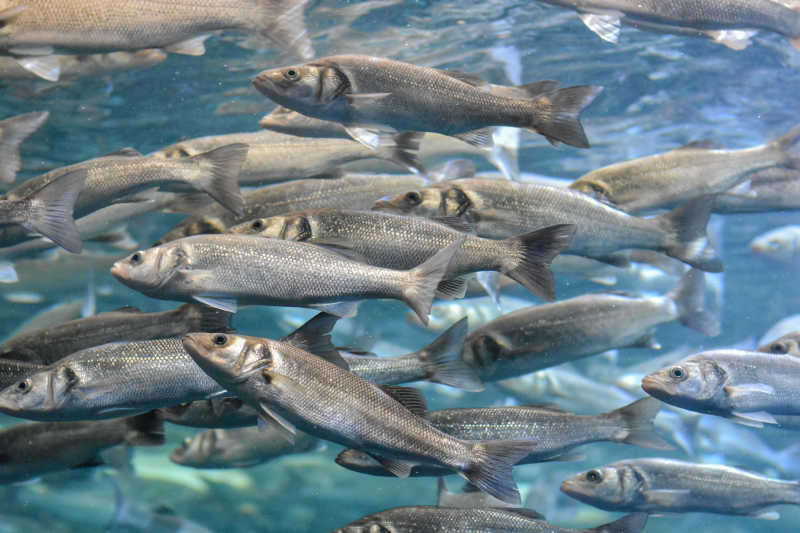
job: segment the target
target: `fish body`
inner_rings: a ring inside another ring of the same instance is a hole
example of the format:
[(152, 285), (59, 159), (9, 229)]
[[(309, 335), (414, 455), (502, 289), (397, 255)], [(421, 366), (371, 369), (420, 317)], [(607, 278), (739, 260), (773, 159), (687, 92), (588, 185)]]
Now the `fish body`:
[[(372, 298), (393, 298), (402, 300), (418, 313), (422, 321), (426, 321), (436, 289), (460, 241), (445, 248), (414, 269), (403, 271), (375, 267), (355, 261), (310, 243), (278, 240), (246, 235), (199, 235), (182, 239), (144, 251), (137, 252), (115, 263), (111, 270), (112, 274), (125, 284), (152, 297), (188, 301), (197, 300), (224, 310), (235, 311), (237, 303), (302, 307), (338, 304)], [(342, 314), (354, 313), (354, 308), (345, 309), (325, 308)]]
[(573, 529), (560, 527), (547, 523), (539, 513), (526, 508), (465, 508), (430, 506), (409, 506), (389, 509), (361, 518), (331, 533), (369, 533), (377, 531), (391, 531), (397, 533), (410, 533), (424, 531), (428, 533), (467, 533), (488, 531), (496, 533), (637, 533), (642, 531), (647, 520), (647, 515), (642, 513), (629, 515), (611, 523), (588, 529)]
[(633, 213), (674, 206), (698, 196), (721, 193), (733, 187), (753, 171), (770, 167), (800, 165), (800, 125), (782, 137), (770, 143), (749, 149), (733, 150), (712, 149), (701, 146), (690, 145), (664, 153), (618, 163), (589, 172), (571, 184), (570, 188), (587, 194), (629, 213)]
[(14, 359), (31, 363), (47, 365), (53, 363), (70, 354), (88, 348), (108, 343), (156, 339), (178, 336), (193, 331), (223, 331), (230, 328), (230, 313), (198, 305), (187, 304), (167, 311), (152, 313), (144, 313), (135, 308), (128, 307), (68, 322), (15, 337), (0, 346), (0, 358)]
[(568, 245), (574, 233), (574, 225), (558, 225), (502, 241), (482, 238), (463, 233), (470, 228), (457, 219), (448, 219), (442, 223), (419, 217), (407, 217), (387, 213), (324, 209), (317, 209), (264, 219), (259, 219), (231, 228), (232, 233), (256, 234), (266, 237), (306, 242), (352, 252), (355, 257), (371, 265), (398, 270), (407, 270), (429, 259), (439, 250), (458, 241), (463, 241), (451, 260), (444, 278), (450, 280), (465, 274), (480, 271), (496, 271), (504, 273), (522, 284), (536, 295), (549, 300), (555, 299), (552, 275), (546, 268), (557, 254)]
[(800, 170), (782, 167), (775, 167), (758, 171), (748, 175), (742, 183), (744, 187), (737, 186), (715, 197), (713, 211), (717, 213), (729, 214), (736, 213), (752, 213), (800, 209)]
[(795, 264), (800, 260), (800, 225), (787, 225), (769, 231), (756, 237), (750, 242), (749, 247), (752, 252), (759, 255), (772, 260), (790, 265)]
[(658, 250), (698, 268), (712, 272), (721, 271), (721, 263), (707, 241), (705, 228), (710, 212), (712, 199), (702, 197), (681, 205), (671, 212), (654, 218), (635, 217), (578, 192), (553, 187), (482, 178), (471, 178), (445, 182), (417, 190), (413, 190), (376, 203), (373, 210), (420, 216), (457, 216), (472, 224), (479, 236), (496, 239), (502, 239), (522, 234), (532, 229), (567, 223), (576, 225), (576, 233), (565, 253), (585, 256), (613, 263), (628, 262), (613, 255), (620, 250), (639, 249)]
[(350, 128), (349, 133), (366, 144), (380, 144), (359, 128), (380, 130), (433, 132), (457, 136), (475, 144), (489, 144), (489, 139), (479, 140), (474, 131), (493, 126), (510, 126), (524, 128), (543, 134), (552, 142), (561, 142), (580, 147), (590, 146), (577, 116), (603, 88), (584, 85), (560, 90), (555, 82), (549, 82), (545, 91), (540, 83), (509, 89), (505, 96), (485, 89), (486, 82), (471, 76), (370, 56), (347, 55), (320, 58), (306, 64), (265, 71), (256, 76), (253, 83), (262, 94), (283, 106), (312, 117), (342, 123)]
[(179, 339), (172, 338), (122, 343), (111, 343), (79, 351), (37, 371), (0, 392), (0, 411), (10, 415), (36, 420), (90, 420), (116, 417), (127, 414), (133, 414), (194, 400), (204, 399), (221, 392), (219, 385), (202, 371), (185, 351)]
[(410, 188), (422, 186), (426, 180), (416, 175), (348, 175), (337, 179), (306, 179), (267, 186), (244, 194), (244, 214), (239, 216), (215, 205), (209, 206), (178, 224), (155, 244), (161, 244), (183, 237), (206, 233), (225, 233), (229, 227), (259, 217), (269, 217), (294, 211), (321, 207), (355, 209), (368, 209), (381, 197), (401, 192)]
[[(290, 434), (297, 428), (314, 436), (366, 451), (379, 457), (384, 465), (403, 477), (409, 476), (412, 461), (437, 464), (461, 474), (482, 490), (504, 501), (519, 502), (519, 495), (511, 477), (510, 467), (534, 445), (529, 441), (479, 441), (469, 442), (455, 438), (439, 431), (408, 409), (412, 405), (420, 405), (421, 399), (414, 389), (382, 389), (317, 355), (313, 355), (290, 344), (266, 339), (233, 335), (192, 333), (184, 337), (184, 345), (202, 368), (245, 402), (259, 409), (262, 415), (276, 421)], [(403, 404), (394, 397), (403, 397)], [(491, 469), (491, 479), (486, 478)]]
[(0, 484), (14, 483), (34, 478), (51, 472), (86, 466), (96, 466), (104, 463), (97, 455), (105, 449), (121, 444), (153, 446), (163, 444), (164, 440), (163, 421), (157, 413), (147, 413), (135, 417), (102, 421), (31, 423), (17, 424), (0, 430), (0, 456), (4, 457), (0, 465)]
[(576, 475), (564, 481), (560, 489), (572, 497), (603, 509), (623, 512), (642, 511), (652, 513), (673, 513), (696, 512), (742, 515), (774, 519), (777, 513), (766, 513), (763, 509), (768, 506), (779, 504), (800, 504), (800, 486), (797, 482), (772, 479), (742, 470), (722, 465), (693, 463), (669, 459), (653, 458), (640, 458), (620, 461)]
[(518, 376), (612, 349), (635, 346), (650, 347), (654, 345), (653, 330), (656, 325), (676, 320), (712, 336), (719, 333), (719, 325), (715, 318), (701, 308), (705, 293), (704, 276), (697, 271), (690, 271), (674, 291), (665, 296), (640, 298), (617, 294), (589, 294), (554, 303), (525, 308), (502, 316), (470, 333), (465, 342), (461, 359), (476, 370), (483, 381), (494, 381)]
[(170, 453), (170, 460), (175, 463), (196, 468), (242, 468), (255, 466), (284, 455), (308, 452), (318, 445), (318, 439), (304, 433), (298, 432), (293, 443), (288, 441), (280, 429), (272, 425), (265, 429), (253, 427), (226, 429), (209, 429), (187, 439)]

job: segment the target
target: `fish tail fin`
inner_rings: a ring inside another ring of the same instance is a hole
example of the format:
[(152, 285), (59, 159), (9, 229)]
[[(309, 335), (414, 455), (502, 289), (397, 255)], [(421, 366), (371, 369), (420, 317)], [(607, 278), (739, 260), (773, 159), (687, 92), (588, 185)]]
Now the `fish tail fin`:
[(428, 325), (428, 316), (440, 282), (447, 271), (451, 258), (466, 239), (462, 238), (440, 250), (433, 256), (408, 272), (410, 278), (407, 283), (402, 289), (401, 299), (414, 310), (424, 325)]
[(421, 174), (425, 174), (425, 170), (419, 159), (419, 152), (420, 144), (425, 132), (408, 131), (395, 134), (391, 138), (392, 142), (383, 143), (376, 149), (375, 154), (382, 158), (393, 162), (415, 173)]
[(714, 337), (720, 334), (721, 327), (719, 318), (704, 308), (705, 300), (705, 276), (703, 272), (696, 269), (690, 269), (682, 278), (679, 283), (668, 295), (675, 303), (678, 309), (679, 319), (683, 325), (700, 332), (710, 337)]
[(787, 164), (793, 168), (800, 168), (800, 125), (793, 128), (788, 132), (776, 139), (771, 143), (787, 160)]
[(315, 56), (306, 22), (305, 11), (311, 0), (256, 0), (257, 9), (253, 19), (256, 26), (256, 30), (260, 36), (279, 45), (283, 49), (287, 49), (294, 55), (305, 60), (311, 59)]
[(587, 530), (596, 533), (639, 533), (643, 531), (648, 519), (648, 513), (633, 513), (624, 516), (618, 520)]
[(192, 331), (213, 332), (232, 332), (236, 330), (231, 326), (232, 313), (204, 305), (192, 304), (184, 304), (180, 308), (184, 317), (192, 324)]
[(68, 251), (74, 253), (80, 253), (82, 249), (82, 242), (73, 217), (73, 211), (75, 202), (81, 192), (86, 175), (85, 168), (72, 171), (57, 178), (22, 200), (30, 205), (29, 217), (22, 225), (27, 228), (37, 231)]
[(163, 422), (163, 416), (159, 410), (155, 410), (136, 416), (130, 417), (124, 420), (127, 429), (124, 440), (126, 444), (133, 446), (154, 446), (164, 444), (165, 440), (165, 436)]
[(208, 174), (198, 183), (197, 188), (208, 194), (223, 206), (238, 216), (242, 216), (244, 209), (244, 202), (238, 184), (238, 177), (247, 155), (248, 145), (241, 143), (233, 143), (193, 156), (189, 158), (202, 163), (203, 168), (207, 168)]
[(0, 140), (0, 181), (7, 183), (13, 183), (16, 178), (16, 174), (21, 167), (20, 144), (41, 127), (50, 115), (48, 111), (23, 114), (0, 122), (1, 129)]
[(620, 431), (616, 441), (647, 448), (662, 450), (671, 450), (675, 448), (653, 432), (653, 422), (661, 407), (661, 402), (652, 397), (646, 397), (608, 413), (609, 418), (617, 419), (620, 424)]
[(424, 362), (429, 381), (443, 384), (470, 391), (483, 391), (483, 385), (474, 370), (461, 360), (461, 353), (467, 333), (467, 318), (465, 317), (454, 324), (428, 345), (417, 352), (414, 355)]
[(603, 88), (599, 86), (575, 86), (557, 90), (552, 94), (538, 97), (537, 102), (550, 107), (541, 115), (537, 115), (535, 123), (530, 126), (532, 130), (543, 135), (553, 144), (560, 142), (580, 148), (588, 148), (590, 145), (579, 119), (581, 112), (593, 101)]
[(479, 441), (472, 444), (472, 461), (459, 473), (482, 491), (500, 500), (519, 506), (521, 502), (520, 495), (512, 475), (512, 467), (535, 449), (536, 441), (504, 440), (502, 441)]
[(668, 240), (664, 251), (670, 256), (680, 260), (696, 268), (709, 272), (721, 272), (723, 269), (721, 260), (707, 238), (706, 229), (715, 198), (711, 195), (706, 195), (687, 201), (669, 212), (653, 219), (668, 233)]
[(547, 267), (555, 257), (569, 245), (576, 231), (576, 226), (569, 224), (559, 224), (540, 229), (505, 241), (512, 249), (517, 249), (517, 254), (508, 254), (508, 261), (512, 263), (502, 272), (524, 286), (534, 294), (546, 300), (551, 301), (555, 299), (553, 274)]

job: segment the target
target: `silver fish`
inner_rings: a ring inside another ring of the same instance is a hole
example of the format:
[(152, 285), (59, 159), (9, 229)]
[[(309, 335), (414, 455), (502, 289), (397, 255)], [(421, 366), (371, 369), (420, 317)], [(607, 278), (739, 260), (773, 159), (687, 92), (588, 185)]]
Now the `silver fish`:
[(775, 167), (758, 171), (748, 175), (742, 183), (731, 189), (715, 197), (713, 212), (718, 213), (728, 214), (735, 213), (754, 213), (800, 209), (800, 170), (782, 167)]
[(781, 263), (792, 265), (797, 264), (800, 259), (800, 225), (787, 225), (769, 231), (755, 238), (750, 242), (749, 247), (752, 252), (759, 255)]
[(114, 264), (110, 272), (124, 284), (151, 297), (189, 301), (195, 300), (220, 309), (235, 312), (239, 303), (318, 308), (340, 316), (353, 316), (357, 301), (370, 298), (392, 298), (401, 300), (414, 310), (425, 323), (435, 294), (451, 259), (462, 241), (449, 245), (415, 268), (401, 271), (365, 265), (313, 244), (243, 235), (199, 235), (182, 239), (144, 251), (136, 252)]
[(772, 414), (800, 416), (800, 392), (795, 385), (800, 376), (800, 358), (795, 356), (737, 350), (712, 350), (693, 355), (643, 378), (642, 387), (647, 393), (667, 403), (689, 410), (722, 416), (746, 425), (761, 427), (765, 424), (779, 424)]
[(156, 446), (164, 443), (163, 421), (158, 413), (152, 412), (130, 418), (101, 421), (33, 423), (18, 424), (0, 430), (0, 455), (3, 459), (0, 463), (0, 484), (15, 483), (60, 470), (104, 464), (98, 454), (103, 450), (121, 444), (133, 446)]
[(560, 489), (571, 497), (603, 509), (622, 512), (641, 511), (656, 513), (700, 512), (739, 515), (743, 515), (772, 520), (779, 518), (778, 512), (764, 511), (765, 507), (778, 504), (789, 504), (800, 505), (800, 484), (793, 481), (784, 481), (768, 478), (746, 471), (722, 465), (692, 463), (670, 459), (652, 458), (642, 458), (619, 461), (575, 475), (564, 481)]
[(594, 100), (603, 88), (592, 86), (581, 86), (559, 89), (558, 83), (547, 81), (516, 87), (506, 87), (503, 96), (486, 89), (484, 80), (459, 72), (445, 71), (377, 57), (354, 55), (345, 55), (320, 58), (305, 64), (264, 71), (255, 77), (253, 84), (262, 94), (283, 106), (312, 117), (344, 124), (350, 135), (368, 146), (380, 146), (382, 131), (415, 131), (440, 133), (457, 137), (476, 146), (491, 146), (491, 126), (510, 126), (528, 129), (541, 134), (554, 143), (562, 142), (585, 149), (589, 144), (578, 118), (582, 110)]
[(705, 230), (713, 200), (709, 197), (702, 197), (683, 204), (666, 214), (651, 218), (634, 217), (583, 194), (559, 188), (491, 179), (473, 178), (446, 182), (411, 191), (375, 203), (374, 210), (421, 216), (458, 216), (473, 224), (478, 235), (483, 237), (501, 239), (519, 235), (531, 229), (565, 223), (577, 225), (576, 234), (564, 253), (581, 255), (616, 264), (628, 264), (628, 258), (614, 254), (619, 251), (633, 248), (657, 250), (700, 269), (712, 272), (722, 271), (722, 264), (707, 239)]
[(797, 331), (784, 335), (769, 343), (760, 346), (756, 348), (757, 351), (778, 354), (786, 354), (800, 356), (800, 331)]
[(21, 168), (20, 146), (25, 140), (39, 129), (49, 119), (49, 111), (22, 114), (0, 121), (0, 182), (7, 183), (13, 183), (16, 178), (16, 174)]
[(174, 463), (195, 468), (243, 468), (255, 466), (284, 455), (308, 452), (314, 449), (318, 444), (318, 439), (301, 432), (297, 432), (294, 443), (288, 442), (282, 431), (273, 424), (266, 428), (248, 427), (228, 429), (209, 429), (187, 439), (170, 453), (169, 458)]
[(730, 150), (708, 148), (704, 143), (695, 143), (664, 153), (618, 163), (589, 172), (572, 183), (569, 188), (589, 195), (629, 213), (633, 213), (674, 206), (698, 196), (721, 193), (733, 187), (753, 171), (776, 166), (789, 166), (800, 167), (800, 125), (779, 138), (769, 143), (748, 149)]
[(715, 317), (703, 309), (705, 286), (703, 274), (692, 269), (674, 290), (665, 296), (641, 298), (612, 293), (589, 294), (554, 303), (526, 308), (502, 316), (470, 333), (464, 345), (462, 359), (479, 373), (483, 381), (494, 381), (522, 375), (566, 362), (613, 349), (633, 346), (654, 347), (653, 330), (656, 325), (677, 320), (710, 336), (719, 334), (719, 323)]
[(400, 477), (408, 477), (413, 461), (440, 465), (460, 474), (480, 489), (504, 501), (520, 503), (519, 494), (511, 476), (511, 466), (531, 450), (536, 443), (528, 441), (464, 441), (440, 432), (414, 413), (424, 408), (424, 400), (417, 390), (390, 386), (378, 387), (349, 372), (338, 354), (316, 351), (314, 355), (288, 344), (266, 339), (233, 335), (192, 333), (183, 338), (184, 345), (200, 366), (233, 393), (260, 411), (262, 416), (280, 424), (290, 436), (296, 427), (314, 436), (366, 451), (380, 458), (381, 463)]

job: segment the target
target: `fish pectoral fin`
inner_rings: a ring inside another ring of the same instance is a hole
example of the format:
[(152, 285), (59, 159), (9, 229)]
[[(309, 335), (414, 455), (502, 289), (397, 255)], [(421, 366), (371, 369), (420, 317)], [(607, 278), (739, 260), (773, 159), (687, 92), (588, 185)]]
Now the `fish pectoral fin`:
[(199, 56), (204, 55), (206, 51), (204, 43), (212, 34), (204, 34), (167, 46), (165, 50), (172, 53), (194, 56)]
[(618, 42), (620, 33), (621, 19), (619, 15), (613, 14), (580, 13), (579, 16), (582, 21), (590, 30), (598, 35), (601, 39), (614, 44)]
[(277, 424), (282, 429), (281, 433), (290, 443), (294, 444), (297, 430), (295, 426), (273, 410), (269, 406), (263, 402), (259, 402), (259, 408), (262, 414), (259, 418), (259, 428), (263, 429), (263, 424), (272, 422)]
[(410, 476), (412, 468), (417, 464), (415, 463), (401, 460), (385, 458), (379, 456), (371, 455), (374, 459), (398, 478), (407, 478)]
[(33, 56), (16, 58), (17, 63), (23, 68), (40, 77), (48, 81), (55, 82), (59, 80), (60, 74), (60, 61), (58, 57), (54, 55), (45, 55), (43, 56)]
[(480, 148), (492, 148), (494, 145), (494, 140), (493, 136), (494, 132), (494, 127), (483, 128), (469, 131), (453, 135), (451, 135), (473, 146)]
[(208, 306), (228, 312), (232, 313), (236, 313), (238, 308), (236, 299), (197, 295), (193, 295), (192, 298), (197, 301)]
[(308, 307), (342, 318), (350, 318), (355, 317), (358, 311), (358, 307), (361, 302), (357, 301), (351, 302), (338, 302), (308, 305)]
[(646, 490), (642, 491), (642, 495), (645, 499), (647, 503), (661, 506), (670, 507), (678, 505), (687, 500), (691, 495), (691, 491), (684, 489), (663, 489), (661, 490)]
[(748, 515), (753, 518), (765, 520), (780, 520), (780, 514), (776, 511), (759, 511)]
[(386, 130), (382, 129), (353, 126), (345, 127), (346, 132), (356, 141), (369, 148), (375, 150), (383, 146), (392, 145), (395, 143), (393, 137), (397, 132), (394, 130)]
[(380, 385), (379, 388), (385, 393), (401, 404), (407, 409), (417, 416), (422, 416), (428, 411), (424, 395), (421, 391), (415, 388), (390, 385)]
[(774, 395), (775, 391), (773, 387), (765, 384), (755, 383), (751, 383), (747, 384), (728, 385), (723, 388), (729, 398), (734, 399), (746, 397), (755, 394)]
[(731, 420), (740, 424), (753, 427), (763, 427), (763, 424), (773, 424), (778, 425), (777, 420), (769, 413), (765, 411), (741, 412), (737, 411), (733, 411)]
[(704, 32), (707, 36), (716, 42), (734, 50), (740, 51), (746, 48), (751, 44), (750, 39), (757, 34), (757, 30), (712, 30)]

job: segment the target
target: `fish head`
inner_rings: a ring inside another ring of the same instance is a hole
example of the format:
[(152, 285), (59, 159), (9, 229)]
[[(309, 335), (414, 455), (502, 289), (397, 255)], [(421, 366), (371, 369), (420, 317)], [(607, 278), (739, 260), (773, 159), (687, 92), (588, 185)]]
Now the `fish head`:
[(800, 226), (786, 226), (766, 233), (754, 239), (749, 246), (752, 252), (777, 261), (788, 263), (796, 261), (800, 258)]
[(404, 215), (410, 215), (426, 217), (440, 216), (440, 206), (443, 201), (442, 191), (437, 188), (425, 188), (423, 189), (413, 190), (380, 199), (373, 206), (371, 210)]
[(254, 87), (265, 96), (286, 107), (307, 114), (315, 109), (323, 109), (341, 97), (350, 89), (351, 85), (347, 75), (337, 67), (324, 61), (302, 64), (264, 71), (258, 74), (253, 80)]
[(189, 143), (181, 142), (166, 147), (152, 154), (157, 157), (170, 159), (190, 157), (202, 152)]
[(379, 462), (368, 454), (362, 451), (354, 449), (345, 449), (336, 456), (335, 462), (341, 466), (350, 470), (361, 472), (368, 472), (383, 469)]
[(245, 223), (235, 226), (231, 229), (231, 233), (250, 234), (255, 234), (265, 237), (284, 240), (301, 241), (305, 241), (313, 237), (310, 220), (307, 216), (300, 214), (294, 215), (281, 215), (265, 218), (257, 218)]
[(242, 382), (258, 371), (271, 368), (271, 353), (263, 339), (225, 333), (188, 333), (182, 339), (182, 344), (186, 350), (203, 370), (223, 385)]
[(473, 368), (478, 369), (484, 374), (491, 374), (497, 366), (499, 360), (502, 359), (505, 351), (502, 339), (500, 339), (491, 334), (472, 334), (465, 342), (462, 352), (462, 360), (468, 365)]
[(60, 364), (29, 375), (6, 388), (0, 392), (0, 412), (23, 414), (33, 419), (47, 419), (49, 414), (61, 407), (68, 401), (70, 391), (80, 383), (79, 374), (68, 364)]
[(189, 265), (188, 254), (182, 246), (168, 245), (137, 251), (114, 263), (110, 270), (112, 275), (127, 286), (144, 293), (161, 288), (183, 268)]
[(692, 410), (707, 410), (710, 406), (710, 402), (725, 397), (724, 389), (727, 379), (727, 372), (716, 362), (709, 359), (686, 359), (676, 364), (657, 371), (643, 378), (642, 383), (643, 390), (652, 396), (667, 403)]
[(602, 180), (598, 178), (582, 178), (577, 180), (568, 187), (571, 189), (580, 192), (606, 204), (614, 204), (614, 196), (609, 186)]
[(800, 355), (800, 346), (798, 339), (787, 337), (782, 337), (766, 345), (759, 347), (758, 351), (777, 354)]
[(218, 437), (217, 432), (220, 430), (212, 429), (200, 433), (192, 437), (188, 437), (176, 448), (170, 453), (169, 458), (173, 463), (189, 466), (195, 466), (204, 465), (213, 454), (217, 448)]
[(566, 479), (561, 485), (561, 491), (570, 496), (581, 501), (603, 509), (612, 510), (618, 507), (622, 507), (635, 501), (638, 492), (642, 484), (642, 478), (634, 469), (624, 465), (617, 465), (613, 464), (591, 469)]

